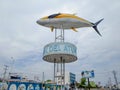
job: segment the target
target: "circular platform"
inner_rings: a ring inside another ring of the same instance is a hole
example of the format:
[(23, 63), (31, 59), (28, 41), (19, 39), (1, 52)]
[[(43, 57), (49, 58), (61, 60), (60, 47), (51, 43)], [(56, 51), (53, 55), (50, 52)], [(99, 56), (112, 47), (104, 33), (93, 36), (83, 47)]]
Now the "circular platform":
[(70, 43), (66, 42), (55, 42), (53, 43), (48, 44), (44, 47), (43, 58), (44, 60), (48, 62), (54, 63), (55, 59), (56, 61), (56, 63), (61, 63), (61, 56), (63, 61), (64, 60), (65, 63), (68, 63), (73, 62), (77, 60), (77, 50), (76, 46)]

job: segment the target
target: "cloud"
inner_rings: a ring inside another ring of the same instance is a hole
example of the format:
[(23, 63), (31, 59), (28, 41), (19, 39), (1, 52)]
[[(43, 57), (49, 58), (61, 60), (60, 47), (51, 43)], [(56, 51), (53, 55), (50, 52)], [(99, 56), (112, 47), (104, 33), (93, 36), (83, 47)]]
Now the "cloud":
[[(70, 42), (76, 45), (77, 47), (77, 53), (78, 59), (75, 63), (66, 64), (66, 71), (69, 71), (75, 73), (79, 76), (82, 70), (87, 70), (94, 69), (96, 72), (97, 70), (95, 80), (98, 81), (102, 81), (103, 80), (103, 83), (107, 83), (107, 78), (105, 81), (106, 76), (103, 76), (104, 72), (104, 71), (108, 70), (108, 72), (111, 72), (111, 70), (118, 70), (120, 65), (119, 63), (120, 47), (120, 37), (119, 32), (120, 34), (119, 25), (120, 21), (119, 18), (120, 14), (118, 11), (120, 7), (120, 1), (118, 0), (113, 1), (105, 0), (107, 1), (99, 0), (101, 1), (96, 0), (90, 1), (92, 0), (80, 0), (82, 1), (65, 0), (64, 2), (60, 0), (56, 1), (52, 1), (46, 0), (42, 1), (38, 0), (34, 1), (35, 0), (28, 1), (30, 0), (22, 1), (14, 1), (14, 4), (11, 0), (6, 2), (4, 1), (0, 1), (0, 56), (0, 66), (2, 69), (4, 64), (8, 64), (11, 68), (11, 64), (12, 62), (11, 57), (14, 57), (15, 61), (14, 66), (15, 72), (19, 71), (28, 74), (30, 77), (29, 73), (33, 72), (33, 74), (37, 74), (41, 76), (42, 78), (42, 72), (46, 72), (46, 78), (53, 78), (53, 64), (51, 63), (46, 62), (42, 60), (42, 55), (43, 49), (45, 45), (51, 42), (54, 42), (54, 33), (50, 32), (49, 28), (43, 27), (38, 25), (36, 22), (38, 19), (44, 16), (59, 12), (66, 13), (76, 13), (76, 15), (86, 19), (94, 23), (101, 19), (102, 18), (104, 18), (104, 22), (103, 20), (98, 26), (98, 28), (102, 35), (102, 37), (99, 37), (93, 28), (80, 28), (77, 33), (71, 30), (66, 30), (65, 33), (65, 40), (66, 42)], [(3, 69), (2, 72), (0, 69), (0, 73), (3, 73)]]

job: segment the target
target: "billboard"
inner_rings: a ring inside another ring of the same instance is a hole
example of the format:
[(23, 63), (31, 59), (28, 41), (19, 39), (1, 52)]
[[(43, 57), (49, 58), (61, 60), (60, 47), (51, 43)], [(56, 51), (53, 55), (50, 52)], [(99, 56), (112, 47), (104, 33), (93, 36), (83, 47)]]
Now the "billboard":
[(82, 77), (87, 78), (91, 78), (95, 77), (94, 72), (94, 70), (90, 71), (82, 71), (81, 73)]

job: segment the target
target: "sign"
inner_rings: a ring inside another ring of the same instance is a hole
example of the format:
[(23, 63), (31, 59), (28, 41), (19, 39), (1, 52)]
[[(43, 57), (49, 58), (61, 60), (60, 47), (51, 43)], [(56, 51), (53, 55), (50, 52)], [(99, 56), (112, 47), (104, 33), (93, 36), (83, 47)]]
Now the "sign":
[(57, 63), (61, 63), (61, 56), (62, 58), (63, 59), (65, 63), (69, 63), (77, 60), (77, 50), (76, 46), (70, 43), (66, 42), (55, 42), (53, 43), (47, 44), (44, 48), (43, 55), (43, 59), (46, 61), (53, 63), (55, 62), (55, 59), (58, 59), (56, 61)]
[(71, 54), (76, 56), (76, 46), (70, 43), (67, 43), (63, 42), (65, 43), (58, 42), (54, 42), (56, 43), (51, 43), (45, 46), (44, 49), (43, 56), (51, 54), (60, 54), (58, 53), (63, 54)]
[(82, 71), (81, 73), (82, 77), (87, 78), (91, 78), (95, 77), (94, 72), (94, 70), (90, 71)]

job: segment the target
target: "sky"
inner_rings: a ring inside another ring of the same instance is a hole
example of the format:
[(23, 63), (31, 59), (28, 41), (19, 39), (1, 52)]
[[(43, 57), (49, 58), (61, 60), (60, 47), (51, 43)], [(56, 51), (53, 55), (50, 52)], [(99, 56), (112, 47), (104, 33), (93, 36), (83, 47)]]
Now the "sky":
[(78, 31), (79, 32), (75, 32), (71, 30), (66, 30), (65, 33), (65, 41), (68, 42), (75, 44), (77, 47), (77, 55), (78, 59), (77, 61), (72, 63), (66, 64), (66, 72), (70, 72), (75, 73), (77, 77), (77, 81), (79, 81), (81, 77), (81, 71), (88, 70), (94, 70), (95, 72), (95, 78), (91, 79), (92, 80), (96, 82), (96, 83), (101, 82), (101, 84), (107, 84), (110, 79), (111, 79), (112, 83), (116, 83), (115, 82), (112, 71), (115, 70), (117, 74), (116, 73), (119, 83), (120, 81), (120, 31), (119, 27), (120, 19), (119, 20), (120, 14), (120, 0), (79, 0), (37, 0), (0, 0), (0, 77), (3, 77), (4, 69), (4, 65), (8, 65), (9, 66), (7, 72), (7, 73), (12, 72), (23, 73), (21, 74), (27, 75), (29, 79), (31, 79), (35, 76), (39, 76), (40, 80), (42, 80), (42, 75), (44, 71), (45, 75), (45, 79), (53, 79), (53, 64), (51, 63), (46, 62), (42, 59), (44, 46), (49, 43), (54, 42), (54, 33), (51, 32), (50, 29), (39, 25), (36, 22), (39, 18), (56, 13), (66, 13), (75, 14), (80, 17), (81, 17), (94, 23), (103, 18), (105, 19), (97, 26), (99, 30), (102, 35), (102, 37), (101, 37), (95, 32), (93, 28), (81, 28), (77, 29)]

